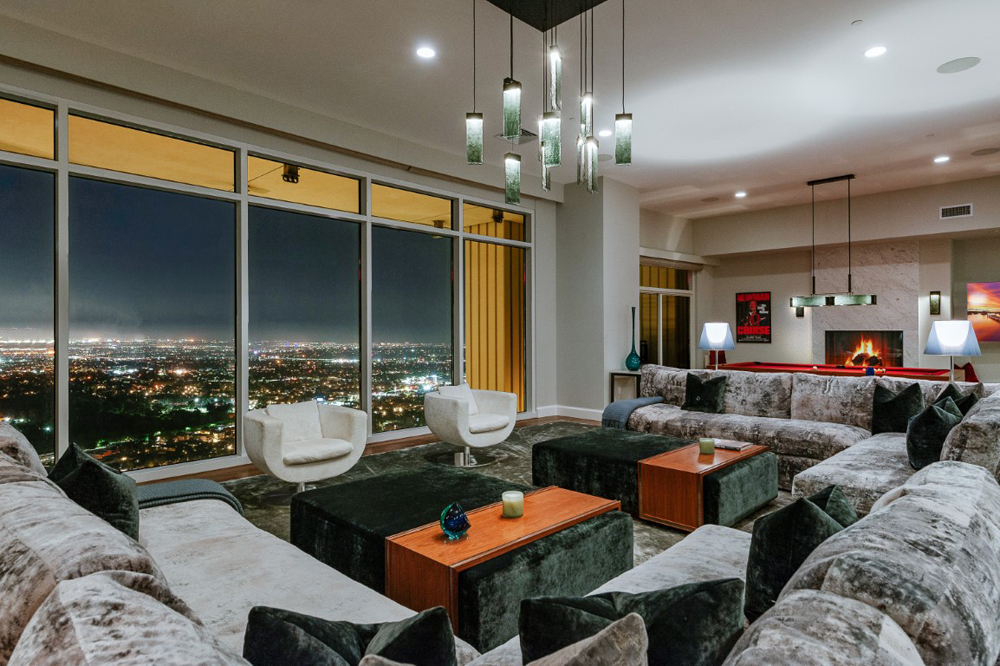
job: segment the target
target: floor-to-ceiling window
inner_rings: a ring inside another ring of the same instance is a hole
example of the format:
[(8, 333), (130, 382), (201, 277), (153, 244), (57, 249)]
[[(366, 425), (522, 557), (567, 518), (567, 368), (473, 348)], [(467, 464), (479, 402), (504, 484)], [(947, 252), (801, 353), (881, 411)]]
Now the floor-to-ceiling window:
[(46, 464), (51, 464), (55, 450), (54, 427), (54, 277), (53, 252), (55, 221), (55, 176), (51, 173), (0, 165), (0, 421), (10, 422), (32, 442)]
[(233, 203), (75, 177), (70, 180), (70, 439), (97, 456), (124, 469), (144, 468), (234, 454), (235, 364), (235, 209)]
[(423, 394), (437, 386), (452, 383), (453, 367), (453, 240), (449, 237), (377, 226), (372, 229), (372, 426), (374, 432), (396, 430), (424, 425)]
[(691, 272), (677, 268), (647, 264), (641, 264), (640, 271), (639, 353), (643, 364), (652, 363), (681, 368), (690, 368), (691, 340), (691, 299), (692, 295)]
[(135, 470), (240, 453), (241, 412), (270, 404), (308, 399), (367, 409), (373, 434), (422, 426), (424, 392), (466, 378), (474, 387), (516, 392), (520, 411), (530, 410), (529, 360), (531, 220), (526, 211), (499, 208), (485, 201), (348, 170), (314, 160), (274, 154), (255, 146), (157, 124), (60, 100), (0, 88), (18, 98), (0, 98), (0, 341), (0, 418), (17, 424), (49, 461), (72, 441), (119, 468)]
[(361, 399), (360, 336), (360, 224), (351, 222), (255, 206), (249, 209), (249, 399), (251, 408), (265, 407), (270, 404), (312, 400), (359, 408)]

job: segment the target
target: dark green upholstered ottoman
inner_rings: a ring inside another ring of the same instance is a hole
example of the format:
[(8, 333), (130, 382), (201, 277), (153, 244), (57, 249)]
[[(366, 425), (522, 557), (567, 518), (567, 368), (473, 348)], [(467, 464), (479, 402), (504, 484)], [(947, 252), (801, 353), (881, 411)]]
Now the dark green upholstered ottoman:
[[(534, 484), (541, 486), (553, 485), (606, 498), (621, 500), (623, 510), (638, 516), (638, 467), (641, 460), (692, 444), (691, 440), (612, 429), (601, 429), (582, 434), (536, 443), (532, 450), (532, 479)], [(772, 452), (765, 452), (725, 468), (706, 477), (704, 481), (704, 523), (731, 526), (777, 497), (777, 456)]]
[[(291, 542), (302, 550), (382, 594), (385, 590), (385, 538), (438, 520), (443, 507), (458, 500), (467, 511), (499, 501), (502, 491), (533, 488), (489, 477), (471, 470), (428, 464), (415, 469), (295, 494), (291, 507)], [(557, 532), (459, 573), (459, 636), (484, 653), (517, 635), (520, 600), (535, 596), (583, 596), (633, 566), (633, 531), (631, 518), (621, 511), (612, 511)]]

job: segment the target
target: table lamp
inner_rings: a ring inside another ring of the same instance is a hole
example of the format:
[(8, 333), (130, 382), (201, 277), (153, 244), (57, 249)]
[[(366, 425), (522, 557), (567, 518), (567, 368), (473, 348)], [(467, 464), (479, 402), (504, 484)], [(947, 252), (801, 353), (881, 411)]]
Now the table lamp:
[(951, 321), (934, 321), (923, 354), (949, 356), (949, 381), (954, 382), (954, 356), (980, 356), (981, 352), (971, 321), (963, 320)]
[(729, 324), (724, 322), (708, 322), (704, 324), (698, 348), (702, 350), (711, 350), (716, 351), (716, 360), (715, 369), (718, 370), (718, 350), (731, 350), (735, 349), (734, 342)]

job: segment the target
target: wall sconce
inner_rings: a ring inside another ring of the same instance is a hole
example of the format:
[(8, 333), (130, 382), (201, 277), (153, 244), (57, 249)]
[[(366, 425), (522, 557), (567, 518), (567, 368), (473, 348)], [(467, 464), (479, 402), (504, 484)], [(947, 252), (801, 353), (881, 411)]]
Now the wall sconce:
[(804, 314), (805, 308), (801, 306), (799, 306), (795, 308), (795, 314), (796, 318), (804, 318)]
[(941, 291), (931, 291), (929, 297), (929, 305), (930, 315), (941, 315)]

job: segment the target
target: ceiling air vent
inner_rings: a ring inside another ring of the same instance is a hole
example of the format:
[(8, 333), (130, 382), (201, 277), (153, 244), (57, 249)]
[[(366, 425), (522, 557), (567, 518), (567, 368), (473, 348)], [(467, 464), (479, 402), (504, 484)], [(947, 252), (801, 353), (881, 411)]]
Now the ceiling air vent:
[(973, 216), (973, 204), (963, 204), (961, 205), (957, 205), (942, 207), (940, 209), (940, 219), (948, 219)]

